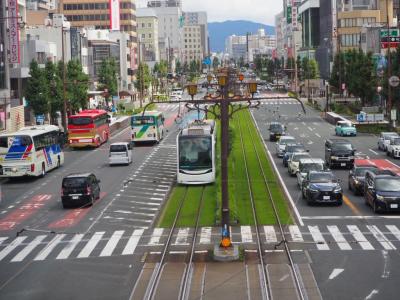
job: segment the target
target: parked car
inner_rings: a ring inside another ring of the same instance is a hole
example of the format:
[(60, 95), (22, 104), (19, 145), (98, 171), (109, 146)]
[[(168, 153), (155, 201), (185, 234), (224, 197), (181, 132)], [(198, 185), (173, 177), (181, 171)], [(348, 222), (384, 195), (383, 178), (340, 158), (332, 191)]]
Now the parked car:
[(399, 135), (395, 132), (381, 132), (378, 141), (378, 149), (380, 150), (387, 151), (387, 145), (388, 145), (390, 141), (390, 137), (394, 136), (399, 137)]
[(288, 172), (291, 176), (295, 176), (299, 168), (299, 163), (300, 159), (309, 158), (311, 158), (310, 154), (306, 152), (297, 152), (293, 153), (292, 154), (288, 160)]
[(292, 153), (299, 152), (307, 152), (303, 144), (297, 143), (299, 144), (286, 144), (283, 157), (283, 164), (286, 168), (288, 165), (288, 160)]
[(93, 205), (95, 200), (100, 198), (100, 180), (98, 180), (94, 174), (90, 173), (78, 173), (74, 174), (70, 174), (63, 178), (62, 182), (61, 197), (62, 204), (64, 208), (66, 208), (74, 206), (81, 207), (89, 205)]
[(132, 147), (131, 143), (125, 142), (120, 142), (118, 143), (114, 143), (110, 145), (109, 154), (109, 164), (112, 165), (117, 165), (124, 164), (129, 165), (132, 161)]
[(286, 129), (284, 125), (278, 122), (271, 122), (269, 127), (270, 135), (270, 141), (276, 141), (282, 136), (286, 135), (285, 131)]
[(335, 133), (336, 135), (345, 136), (355, 136), (357, 135), (357, 131), (355, 125), (348, 121), (338, 121), (335, 128)]
[(364, 191), (364, 189), (365, 175), (367, 171), (371, 171), (374, 172), (379, 170), (376, 166), (370, 165), (359, 165), (355, 164), (353, 168), (350, 170), (348, 178), (348, 186), (349, 190), (353, 191), (354, 194), (363, 195)]
[(282, 157), (284, 154), (285, 148), (287, 144), (291, 143), (295, 143), (296, 141), (294, 137), (292, 136), (282, 136), (276, 143), (276, 154), (278, 157)]
[(386, 152), (388, 156), (392, 156), (394, 158), (399, 158), (400, 156), (400, 137), (396, 136), (390, 136), (389, 143), (387, 144), (387, 148)]
[(352, 168), (354, 164), (355, 154), (356, 149), (353, 146), (348, 140), (342, 139), (328, 139), (325, 143), (325, 160), (328, 167), (331, 168), (334, 166), (347, 167)]
[(304, 179), (302, 185), (302, 197), (306, 200), (309, 205), (317, 203), (334, 203), (338, 205), (342, 205), (343, 192), (338, 180), (335, 176), (331, 171), (309, 171), (307, 175)]
[(367, 171), (365, 175), (365, 186), (364, 197), (366, 205), (370, 205), (375, 213), (386, 211), (400, 211), (400, 177), (386, 174), (382, 174), (381, 172), (374, 173), (374, 172)]
[(319, 158), (302, 158), (304, 159), (300, 159), (299, 164), (298, 171), (296, 174), (297, 178), (297, 182), (300, 189), (302, 188), (302, 184), (304, 179), (310, 171), (324, 171), (325, 169), (323, 160)]

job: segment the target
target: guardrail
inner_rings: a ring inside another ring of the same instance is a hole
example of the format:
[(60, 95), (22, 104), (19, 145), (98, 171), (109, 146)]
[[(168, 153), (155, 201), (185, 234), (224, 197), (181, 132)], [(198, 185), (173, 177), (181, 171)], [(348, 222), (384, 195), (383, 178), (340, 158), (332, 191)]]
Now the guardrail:
[(325, 115), (325, 119), (331, 124), (336, 125), (338, 121), (346, 121), (351, 122), (351, 121), (333, 112), (327, 112)]
[(130, 124), (130, 117), (128, 116), (124, 116), (126, 117), (123, 117), (110, 124), (110, 134), (112, 134), (121, 129), (123, 129), (129, 126)]

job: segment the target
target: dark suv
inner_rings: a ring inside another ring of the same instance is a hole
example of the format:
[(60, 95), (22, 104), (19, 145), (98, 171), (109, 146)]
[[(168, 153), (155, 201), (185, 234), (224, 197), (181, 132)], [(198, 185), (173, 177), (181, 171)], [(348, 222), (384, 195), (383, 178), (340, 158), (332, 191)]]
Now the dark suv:
[(93, 204), (95, 200), (100, 198), (100, 185), (99, 187), (100, 180), (98, 180), (94, 174), (90, 173), (83, 173), (81, 174), (71, 174), (63, 178), (62, 184), (61, 195), (62, 204), (64, 208), (75, 206), (80, 207), (89, 205)]
[(328, 167), (331, 168), (335, 166), (352, 168), (354, 165), (354, 158), (356, 150), (353, 146), (348, 140), (342, 139), (328, 139), (325, 143), (325, 161)]
[(276, 141), (278, 140), (280, 136), (285, 135), (285, 129), (286, 129), (284, 125), (278, 122), (271, 122), (269, 127), (270, 135), (270, 141)]
[(310, 171), (307, 175), (302, 184), (302, 193), (303, 199), (306, 199), (309, 205), (316, 203), (333, 203), (337, 205), (342, 205), (342, 200), (343, 192), (341, 187), (338, 181), (332, 172), (328, 171)]
[(379, 170), (376, 166), (370, 165), (354, 165), (354, 166), (351, 171), (350, 169), (348, 180), (348, 186), (349, 190), (353, 191), (354, 194), (359, 195), (363, 195), (364, 191), (364, 187), (365, 175), (367, 171), (375, 172)]
[(365, 175), (365, 186), (364, 197), (366, 205), (370, 205), (375, 213), (383, 211), (400, 211), (400, 177), (398, 176), (389, 175), (384, 171), (375, 173), (368, 170)]

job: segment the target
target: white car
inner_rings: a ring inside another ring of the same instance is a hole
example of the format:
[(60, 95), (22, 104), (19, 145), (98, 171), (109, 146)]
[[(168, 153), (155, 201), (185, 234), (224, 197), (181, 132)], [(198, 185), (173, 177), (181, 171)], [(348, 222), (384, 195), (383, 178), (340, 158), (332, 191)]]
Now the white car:
[(380, 136), (378, 140), (378, 149), (380, 150), (387, 151), (387, 147), (390, 142), (390, 138), (393, 137), (399, 137), (399, 135), (395, 132), (381, 132)]
[(289, 156), (288, 163), (288, 172), (291, 176), (295, 176), (299, 168), (299, 165), (300, 159), (309, 158), (311, 158), (310, 154), (306, 152), (299, 152), (297, 153), (293, 153), (290, 158)]
[(387, 146), (387, 150), (386, 152), (388, 156), (392, 156), (394, 158), (399, 158), (400, 156), (400, 137), (391, 136), (391, 137)]
[(281, 136), (276, 144), (276, 153), (278, 157), (283, 157), (286, 145), (287, 144), (292, 144), (297, 142), (293, 136)]
[(125, 142), (120, 142), (118, 143), (114, 143), (110, 145), (109, 156), (109, 164), (112, 165), (120, 165), (124, 164), (129, 165), (132, 161), (132, 148), (131, 143)]
[(302, 188), (303, 181), (309, 171), (322, 171), (326, 168), (324, 168), (325, 163), (323, 159), (317, 158), (303, 158), (305, 159), (300, 159), (299, 164), (298, 170), (296, 174), (297, 178), (297, 182), (300, 189)]

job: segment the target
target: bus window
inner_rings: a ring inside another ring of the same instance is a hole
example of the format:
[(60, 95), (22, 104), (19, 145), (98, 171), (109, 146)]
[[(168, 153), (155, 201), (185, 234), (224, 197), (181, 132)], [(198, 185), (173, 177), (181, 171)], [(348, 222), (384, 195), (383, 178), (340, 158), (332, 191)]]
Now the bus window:
[(8, 138), (6, 137), (0, 137), (0, 148), (8, 148)]
[(12, 137), (8, 137), (8, 147), (15, 146), (28, 146), (32, 144), (32, 139), (28, 136), (10, 136)]
[(92, 118), (86, 117), (79, 117), (77, 118), (69, 118), (69, 124), (77, 126), (86, 125), (92, 124), (93, 122)]
[(150, 116), (135, 116), (137, 117), (132, 117), (132, 125), (141, 125), (145, 124), (150, 125), (154, 125), (154, 117)]

